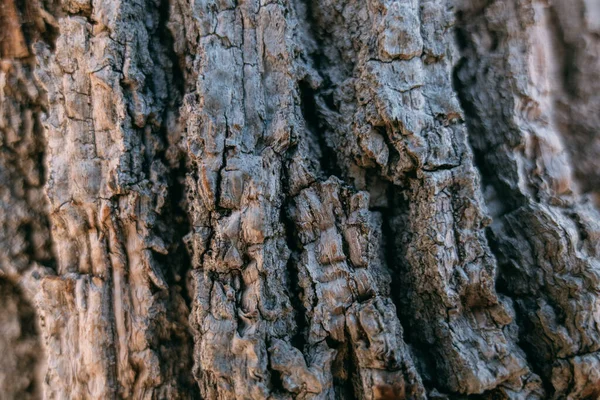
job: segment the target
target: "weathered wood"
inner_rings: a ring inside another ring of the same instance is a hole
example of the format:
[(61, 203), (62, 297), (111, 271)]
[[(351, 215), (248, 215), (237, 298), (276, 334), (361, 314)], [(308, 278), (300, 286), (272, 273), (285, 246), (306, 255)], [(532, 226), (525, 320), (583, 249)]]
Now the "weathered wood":
[(0, 368), (0, 398), (87, 398), (325, 399), (594, 398), (600, 395), (599, 247), (598, 178), (600, 39), (600, 7), (593, 0), (247, 0), (243, 1), (133, 0), (0, 1), (0, 116), (0, 247), (0, 320), (4, 321), (0, 351), (8, 353)]
[(172, 66), (163, 36), (166, 28), (158, 4), (152, 1), (66, 1), (55, 13), (58, 35), (54, 42), (40, 41), (33, 45), (38, 64), (36, 77), (46, 91), (48, 111), (44, 123), (47, 139), (47, 173), (46, 192), (49, 198), (53, 240), (56, 250), (56, 275), (43, 278), (37, 300), (48, 359), (48, 374), (45, 381), (45, 396), (59, 398), (189, 398), (193, 393), (189, 376), (189, 356), (186, 308), (178, 281), (181, 270), (173, 253), (176, 248), (169, 191), (169, 174), (164, 162), (166, 125), (173, 116), (177, 93), (171, 76)]

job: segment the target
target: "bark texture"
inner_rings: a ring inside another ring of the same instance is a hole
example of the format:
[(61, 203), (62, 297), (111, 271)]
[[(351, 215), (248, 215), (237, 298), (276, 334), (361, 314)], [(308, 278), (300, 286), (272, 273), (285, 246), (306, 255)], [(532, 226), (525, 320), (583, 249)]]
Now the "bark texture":
[(591, 399), (600, 397), (600, 223), (597, 160), (600, 150), (600, 2), (593, 0), (0, 0), (0, 269), (1, 329), (0, 398), (97, 399), (503, 399)]
[[(555, 1), (547, 3), (497, 1), (484, 8), (465, 5), (461, 17), (466, 21), (461, 32), (466, 57), (458, 73), (472, 130), (481, 134), (472, 136), (473, 147), (480, 154), (482, 169), (489, 182), (488, 193), (494, 222), (490, 233), (501, 266), (499, 285), (515, 302), (522, 328), (521, 339), (533, 365), (547, 381), (556, 397), (593, 398), (600, 397), (598, 309), (599, 269), (599, 215), (593, 201), (597, 188), (594, 184), (595, 172), (586, 173), (597, 162), (589, 158), (590, 150), (597, 146), (597, 114), (591, 110), (597, 108), (598, 94), (586, 91), (596, 83), (588, 77), (598, 73), (600, 41), (597, 35), (597, 3), (581, 1), (570, 4)], [(496, 91), (482, 90), (490, 86), (497, 87)], [(588, 120), (592, 129), (585, 127)], [(581, 117), (587, 111), (589, 118)]]

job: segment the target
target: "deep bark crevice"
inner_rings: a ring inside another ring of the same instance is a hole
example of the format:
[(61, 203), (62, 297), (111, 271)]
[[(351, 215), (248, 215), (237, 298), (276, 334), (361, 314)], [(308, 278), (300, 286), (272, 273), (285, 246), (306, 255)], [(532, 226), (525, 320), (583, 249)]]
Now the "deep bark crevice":
[[(160, 44), (168, 61), (168, 80), (169, 94), (168, 103), (163, 112), (162, 123), (158, 132), (158, 136), (163, 146), (156, 156), (167, 168), (169, 176), (167, 182), (168, 186), (169, 212), (164, 218), (164, 223), (171, 243), (169, 253), (165, 255), (157, 254), (157, 259), (161, 265), (166, 266), (167, 283), (172, 296), (181, 296), (185, 303), (186, 310), (174, 308), (169, 314), (180, 315), (177, 323), (185, 325), (181, 332), (181, 339), (173, 335), (169, 341), (174, 353), (187, 360), (185, 364), (189, 366), (193, 365), (193, 335), (189, 322), (188, 314), (192, 308), (193, 293), (189, 293), (188, 281), (190, 272), (193, 268), (192, 261), (184, 243), (184, 238), (191, 230), (191, 224), (186, 210), (185, 181), (187, 160), (185, 152), (181, 151), (178, 141), (180, 132), (171, 132), (172, 129), (178, 131), (182, 128), (175, 123), (180, 117), (180, 110), (185, 87), (185, 79), (180, 63), (180, 59), (174, 50), (174, 38), (168, 26), (171, 0), (161, 0), (158, 6), (159, 20), (159, 26), (156, 33)], [(183, 374), (177, 378), (181, 386), (187, 390), (187, 394), (193, 399), (200, 399), (200, 389), (190, 374)]]
[[(511, 193), (514, 189), (506, 183), (494, 178), (497, 176), (490, 169), (489, 163), (485, 160), (486, 154), (475, 146), (468, 144), (473, 155), (473, 164), (477, 171), (481, 182), (481, 186), (488, 208), (487, 212), (495, 219), (501, 217), (505, 214), (517, 209), (527, 203), (527, 199), (517, 196), (516, 197)], [(465, 115), (465, 123), (468, 128), (468, 138), (472, 141), (472, 136), (478, 134), (482, 128), (482, 123), (474, 105), (464, 94), (467, 83), (462, 81), (458, 76), (459, 72), (465, 67), (466, 61), (466, 57), (462, 55), (453, 70), (452, 79), (453, 88), (461, 105), (461, 107)], [(455, 29), (457, 40), (461, 45), (461, 50), (470, 44), (467, 41), (466, 35), (462, 30), (460, 24), (462, 12), (458, 17), (459, 24)], [(489, 205), (490, 197), (493, 197), (494, 204), (498, 207), (490, 210)], [(476, 82), (469, 82), (473, 84)]]
[(302, 247), (295, 224), (288, 212), (290, 204), (284, 202), (280, 212), (281, 218), (285, 231), (286, 239), (286, 243), (291, 253), (287, 262), (286, 267), (289, 283), (289, 297), (295, 312), (296, 331), (290, 341), (293, 346), (303, 352), (307, 342), (307, 331), (308, 327), (306, 311), (302, 299), (302, 289), (299, 283), (299, 271), (296, 265), (299, 261), (299, 258), (302, 251)]
[(165, 216), (165, 226), (168, 230), (173, 248), (168, 255), (156, 255), (165, 259), (163, 265), (168, 265), (173, 262), (178, 268), (169, 269), (170, 277), (170, 284), (174, 284), (179, 287), (188, 307), (191, 308), (191, 294), (187, 293), (185, 281), (189, 271), (192, 267), (191, 262), (182, 238), (190, 231), (191, 227), (186, 210), (185, 199), (186, 154), (177, 147), (181, 144), (173, 141), (178, 140), (178, 132), (170, 132), (171, 129), (180, 130), (179, 126), (172, 122), (179, 119), (179, 110), (182, 104), (182, 99), (185, 82), (178, 57), (174, 50), (173, 37), (167, 25), (170, 12), (170, 0), (161, 0), (158, 8), (159, 16), (159, 26), (157, 30), (157, 34), (161, 48), (169, 61), (169, 99), (161, 117), (162, 123), (157, 133), (161, 147), (156, 156), (168, 169), (168, 197), (170, 206), (169, 215)]
[[(513, 302), (512, 308), (515, 314), (512, 324), (514, 324), (518, 332), (516, 344), (524, 353), (528, 364), (532, 372), (539, 376), (543, 376), (543, 362), (538, 361), (539, 351), (523, 338), (521, 331), (535, 329), (532, 325), (527, 323), (527, 320), (523, 314), (523, 308), (517, 303), (520, 301), (527, 301), (526, 296), (524, 300), (509, 289), (509, 282), (516, 280), (522, 281), (523, 277), (511, 265), (498, 262), (495, 283), (496, 291)], [(501, 249), (490, 227), (486, 231), (486, 236), (492, 253), (497, 261), (501, 253)], [(552, 393), (553, 391), (550, 382), (542, 378), (541, 383), (546, 393)], [(496, 218), (502, 218), (501, 215)]]
[(305, 80), (300, 80), (298, 84), (301, 100), (301, 110), (309, 132), (316, 137), (319, 147), (321, 171), (325, 178), (332, 176), (341, 177), (341, 171), (338, 164), (336, 152), (327, 142), (322, 118), (319, 117), (319, 108), (317, 104), (318, 94), (322, 87), (316, 90), (311, 87), (310, 83)]

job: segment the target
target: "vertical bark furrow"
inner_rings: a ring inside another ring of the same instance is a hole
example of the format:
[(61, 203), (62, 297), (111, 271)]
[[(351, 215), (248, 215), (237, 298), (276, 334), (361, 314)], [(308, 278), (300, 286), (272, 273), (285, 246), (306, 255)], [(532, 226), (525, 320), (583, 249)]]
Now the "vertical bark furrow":
[(427, 347), (435, 363), (434, 384), (460, 393), (479, 393), (504, 385), (514, 390), (532, 391), (526, 382), (530, 375), (524, 356), (503, 330), (512, 319), (494, 290), (495, 261), (490, 252), (483, 229), (490, 219), (484, 213), (478, 178), (467, 142), (465, 126), (462, 122), (462, 111), (452, 87), (452, 73), (454, 58), (452, 27), (453, 15), (448, 3), (443, 1), (402, 2), (372, 1), (364, 3), (351, 1), (312, 2), (311, 9), (322, 59), (320, 67), (327, 85), (319, 94), (320, 112), (328, 127), (328, 139), (339, 156), (342, 172), (357, 188), (372, 191), (372, 207), (390, 208), (383, 184), (373, 184), (373, 172), (394, 185), (387, 188), (401, 198), (405, 208), (394, 212), (400, 216), (393, 221), (399, 265), (390, 266), (401, 277), (400, 312), (409, 324), (409, 334), (420, 347)]
[(44, 278), (37, 299), (49, 356), (46, 396), (61, 398), (168, 398), (190, 397), (192, 393), (186, 385), (187, 358), (177, 356), (185, 352), (188, 342), (184, 303), (169, 270), (167, 253), (172, 250), (171, 239), (168, 171), (161, 159), (165, 149), (164, 136), (172, 100), (176, 98), (168, 52), (161, 41), (161, 19), (157, 2), (132, 0), (120, 2), (73, 0), (62, 2), (62, 9), (54, 12), (59, 34), (54, 44), (39, 42), (35, 46), (38, 63), (37, 77), (47, 93), (48, 112), (44, 122), (48, 144), (48, 180), (46, 188), (51, 210), (52, 235), (57, 251), (57, 276)]
[[(564, 106), (566, 90), (580, 90), (572, 83), (564, 83), (554, 61), (559, 56), (554, 45), (556, 38), (568, 34), (559, 31), (552, 14), (559, 12), (567, 3), (553, 11), (548, 3), (533, 0), (493, 1), (479, 8), (465, 1), (460, 10), (460, 35), (464, 58), (457, 72), (457, 82), (468, 117), (471, 142), (481, 157), (482, 169), (489, 184), (485, 189), (492, 212), (496, 218), (491, 228), (491, 235), (500, 265), (499, 283), (503, 291), (514, 299), (521, 327), (520, 337), (532, 360), (552, 390), (554, 398), (596, 398), (599, 393), (597, 373), (600, 331), (598, 327), (599, 256), (598, 249), (598, 213), (589, 199), (579, 194), (570, 166), (586, 162), (584, 154), (572, 153), (579, 160), (572, 164), (563, 143), (569, 143), (577, 133), (573, 126), (565, 123), (560, 108)], [(576, 94), (581, 101), (593, 103), (592, 99), (582, 94)], [(580, 7), (583, 1), (567, 6)]]

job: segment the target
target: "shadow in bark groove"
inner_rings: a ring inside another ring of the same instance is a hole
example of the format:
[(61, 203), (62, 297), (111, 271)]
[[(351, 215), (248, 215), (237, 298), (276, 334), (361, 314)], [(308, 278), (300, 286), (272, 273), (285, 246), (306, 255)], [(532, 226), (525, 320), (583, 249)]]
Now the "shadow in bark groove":
[(290, 342), (295, 347), (301, 351), (304, 351), (308, 326), (307, 321), (306, 311), (301, 299), (301, 289), (298, 276), (299, 272), (295, 266), (302, 251), (301, 244), (297, 234), (297, 231), (294, 223), (288, 214), (289, 204), (285, 202), (282, 207), (281, 216), (282, 222), (284, 226), (286, 235), (286, 243), (291, 253), (286, 266), (289, 279), (289, 297), (295, 311), (296, 331)]
[[(181, 337), (172, 337), (169, 344), (174, 348), (174, 352), (187, 359), (186, 365), (193, 365), (193, 338), (188, 317), (189, 313), (192, 308), (192, 295), (189, 291), (188, 278), (193, 266), (184, 242), (184, 237), (192, 228), (186, 211), (185, 196), (186, 153), (179, 149), (180, 131), (181, 127), (176, 122), (179, 118), (179, 113), (185, 86), (185, 80), (179, 58), (175, 52), (173, 36), (168, 27), (171, 0), (161, 0), (158, 6), (159, 18), (159, 26), (157, 30), (160, 46), (156, 51), (163, 51), (169, 62), (168, 86), (169, 90), (168, 103), (163, 112), (162, 123), (158, 134), (163, 146), (162, 150), (157, 153), (156, 157), (161, 160), (168, 169), (168, 193), (170, 204), (169, 215), (165, 216), (163, 223), (171, 242), (169, 251), (167, 255), (155, 254), (160, 265), (170, 267), (165, 270), (165, 277), (169, 286), (170, 296), (181, 296), (185, 303), (187, 310), (175, 309), (168, 311), (172, 315), (179, 315), (178, 323), (184, 325), (185, 329), (181, 330)], [(191, 373), (178, 376), (179, 381), (182, 388), (187, 388), (190, 398), (201, 399), (200, 391)], [(171, 306), (178, 302), (169, 302)]]
[(301, 100), (301, 106), (302, 114), (306, 123), (308, 131), (316, 137), (319, 146), (321, 171), (327, 177), (332, 175), (338, 177), (342, 176), (337, 160), (337, 156), (335, 151), (327, 142), (324, 130), (323, 122), (319, 116), (319, 108), (317, 105), (317, 99), (319, 91), (312, 88), (308, 81), (302, 80), (298, 84)]

